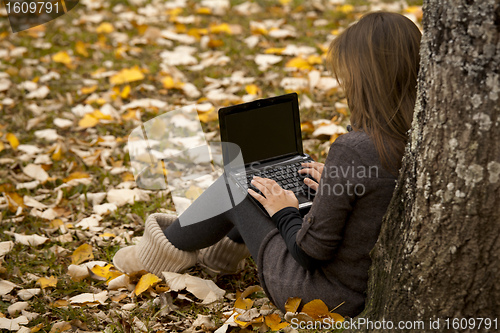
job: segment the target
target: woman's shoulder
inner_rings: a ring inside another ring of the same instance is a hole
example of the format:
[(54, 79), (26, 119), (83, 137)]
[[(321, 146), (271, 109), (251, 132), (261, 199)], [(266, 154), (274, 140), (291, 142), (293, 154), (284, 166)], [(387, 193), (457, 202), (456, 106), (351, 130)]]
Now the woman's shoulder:
[(335, 140), (331, 146), (331, 148), (335, 148), (337, 146), (342, 146), (349, 149), (359, 152), (366, 152), (364, 153), (372, 152), (376, 152), (375, 147), (369, 135), (362, 131), (351, 131), (347, 133), (340, 136)]
[[(377, 168), (380, 172), (379, 178), (394, 178), (394, 175), (391, 174), (384, 169), (381, 164), (378, 153), (370, 136), (366, 133), (362, 131), (352, 131), (338, 137), (331, 146), (328, 154), (330, 158), (327, 158), (325, 164), (334, 163), (332, 164), (339, 163), (349, 165), (353, 165)], [(337, 154), (336, 158), (333, 157)]]

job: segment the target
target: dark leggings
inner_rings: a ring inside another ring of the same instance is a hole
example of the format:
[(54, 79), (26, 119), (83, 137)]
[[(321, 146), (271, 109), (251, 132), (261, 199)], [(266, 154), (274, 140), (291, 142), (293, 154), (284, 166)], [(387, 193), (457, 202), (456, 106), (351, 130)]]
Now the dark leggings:
[[(216, 216), (197, 222), (204, 211), (210, 207), (223, 207), (228, 205), (228, 192), (224, 177), (220, 177), (192, 203), (186, 211), (184, 211), (180, 217), (183, 221), (189, 221), (189, 225), (181, 226), (178, 219), (164, 231), (167, 238), (176, 248), (187, 251), (191, 251), (207, 247), (214, 244), (226, 236), (237, 242), (244, 241), (253, 257), (257, 258), (260, 246), (265, 236), (271, 231), (276, 228), (271, 218), (264, 214), (251, 200), (248, 195), (238, 204), (234, 207)], [(241, 192), (237, 194), (241, 196)]]

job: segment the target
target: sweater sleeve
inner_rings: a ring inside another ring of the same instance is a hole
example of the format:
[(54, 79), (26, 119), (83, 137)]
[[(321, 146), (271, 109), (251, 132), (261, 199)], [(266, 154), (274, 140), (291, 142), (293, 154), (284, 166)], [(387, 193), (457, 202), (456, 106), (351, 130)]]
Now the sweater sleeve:
[(285, 242), (288, 250), (294, 259), (303, 267), (309, 270), (313, 270), (317, 266), (316, 261), (303, 251), (296, 242), (296, 237), (299, 230), (301, 229), (303, 221), (298, 209), (294, 207), (286, 207), (275, 213), (272, 218)]
[(363, 179), (356, 179), (356, 173), (363, 164), (356, 150), (344, 143), (337, 143), (338, 139), (332, 145), (326, 160), (316, 196), (310, 211), (304, 218), (304, 222), (297, 234), (296, 240), (301, 249), (312, 258), (319, 260), (330, 260), (335, 257), (335, 252), (342, 242), (345, 225), (349, 218), (356, 198), (355, 192), (359, 186), (363, 186)]

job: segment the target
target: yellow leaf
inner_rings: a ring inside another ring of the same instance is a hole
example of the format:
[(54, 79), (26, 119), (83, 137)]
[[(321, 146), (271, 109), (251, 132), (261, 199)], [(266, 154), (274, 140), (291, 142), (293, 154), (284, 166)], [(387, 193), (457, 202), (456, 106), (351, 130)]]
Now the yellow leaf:
[(125, 83), (141, 80), (142, 80), (146, 77), (144, 75), (138, 67), (139, 66), (134, 66), (133, 68), (127, 69), (128, 68), (123, 69), (118, 73), (110, 77), (110, 83), (114, 85), (119, 85)]
[(4, 144), (2, 144), (4, 143), (0, 141), (0, 152), (4, 150), (5, 148)]
[(253, 300), (247, 298), (243, 298), (239, 297), (235, 302), (234, 307), (240, 309), (247, 310), (251, 308), (254, 302)]
[(7, 140), (10, 144), (13, 149), (16, 150), (19, 145), (19, 141), (15, 135), (11, 133), (7, 133), (6, 138)]
[(165, 76), (161, 81), (163, 85), (164, 88), (169, 89), (181, 89), (184, 84), (184, 83), (173, 79), (171, 76)]
[(51, 306), (59, 308), (60, 307), (67, 306), (71, 303), (67, 300), (61, 299), (57, 300), (55, 302), (51, 303)]
[(279, 0), (279, 1), (282, 5), (286, 5), (292, 1), (290, 0)]
[(126, 85), (123, 89), (120, 95), (122, 99), (124, 99), (128, 98), (129, 95), (131, 91), (131, 89), (130, 85)]
[(101, 33), (108, 34), (113, 32), (114, 30), (114, 28), (112, 24), (108, 22), (102, 22), (96, 29), (96, 33)]
[(308, 63), (312, 65), (315, 64), (322, 64), (323, 62), (321, 56), (317, 55), (310, 55), (307, 59)]
[(49, 333), (59, 333), (70, 330), (73, 328), (69, 322), (63, 321), (65, 322), (59, 322), (54, 324), (51, 329)]
[(190, 187), (185, 193), (186, 198), (193, 200), (197, 199), (203, 192), (203, 189), (194, 185), (191, 185)]
[(354, 6), (349, 4), (345, 4), (345, 5), (340, 6), (339, 11), (344, 13), (347, 14), (352, 13), (350, 12), (354, 11)]
[(110, 120), (113, 118), (109, 115), (106, 115), (101, 112), (102, 111), (96, 110), (94, 112), (90, 113), (91, 116), (99, 120), (101, 119)]
[(343, 322), (345, 320), (344, 317), (337, 313), (329, 313), (330, 318), (331, 318), (336, 322)]
[(218, 39), (210, 39), (208, 43), (207, 44), (208, 47), (213, 48), (219, 47), (224, 45), (224, 42), (222, 40)]
[(248, 327), (251, 323), (250, 321), (248, 322), (238, 320), (238, 317), (241, 315), (239, 314), (234, 317), (234, 319), (235, 323), (239, 325), (238, 326), (241, 328), (245, 328)]
[(128, 112), (123, 115), (122, 114), (122, 119), (126, 121), (129, 120), (138, 120), (138, 116), (137, 111), (133, 110), (129, 110)]
[(300, 299), (302, 298), (295, 297), (291, 297), (286, 301), (285, 308), (286, 312), (291, 312), (293, 313), (297, 312), (298, 308), (299, 307), (302, 300)]
[(266, 54), (282, 54), (285, 50), (285, 48), (268, 48), (263, 52)]
[(77, 41), (75, 45), (75, 49), (77, 53), (85, 57), (89, 57), (89, 54), (87, 50), (87, 44), (81, 41)]
[(196, 10), (197, 15), (198, 14), (201, 14), (210, 15), (212, 12), (210, 8), (206, 7), (201, 7)]
[(105, 232), (105, 233), (99, 235), (99, 237), (104, 238), (109, 238), (107, 237), (113, 238), (117, 236), (114, 234)]
[(99, 123), (99, 119), (90, 114), (85, 114), (83, 118), (79, 120), (78, 125), (82, 128), (90, 128), (95, 126)]
[(287, 62), (285, 66), (285, 67), (290, 68), (295, 68), (303, 70), (310, 70), (313, 68), (312, 67), (307, 60), (306, 60), (301, 57), (295, 57)]
[(51, 277), (42, 277), (37, 280), (36, 284), (40, 285), (41, 288), (44, 289), (48, 287), (56, 287), (57, 285), (57, 278), (53, 276), (49, 276)]
[(251, 95), (257, 95), (257, 94), (260, 90), (258, 86), (254, 84), (249, 84), (251, 85), (246, 85), (245, 88), (246, 92)]
[(315, 128), (312, 122), (310, 121), (306, 121), (301, 123), (301, 131), (304, 132), (309, 133), (313, 133), (315, 129)]
[(281, 322), (281, 319), (279, 315), (275, 313), (265, 316), (265, 322), (268, 327), (273, 331), (278, 331), (289, 325), (289, 323), (285, 322)]
[(62, 147), (59, 145), (58, 144), (54, 152), (51, 157), (52, 157), (52, 160), (56, 161), (60, 161), (62, 158)]
[(125, 172), (121, 175), (122, 181), (126, 182), (129, 181), (135, 181), (135, 177), (134, 176), (131, 172)]
[(162, 280), (155, 275), (151, 273), (147, 273), (141, 277), (135, 288), (135, 295), (139, 295), (150, 287), (152, 287), (158, 283), (162, 281)]
[(69, 55), (66, 51), (61, 51), (57, 53), (53, 55), (52, 54), (52, 59), (54, 62), (61, 63), (66, 65), (70, 65), (72, 61), (71, 57)]
[(15, 192), (5, 192), (4, 195), (6, 199), (8, 204), (9, 210), (13, 213), (17, 212), (18, 208), (20, 207), (24, 208), (26, 207), (24, 204), (24, 199), (20, 195)]
[(209, 123), (207, 122), (213, 121), (218, 119), (218, 115), (216, 111), (215, 113), (215, 109), (211, 109), (209, 112), (199, 113), (198, 116), (199, 120), (204, 123)]
[(49, 227), (50, 228), (57, 228), (65, 224), (63, 222), (61, 219), (55, 219), (51, 221), (50, 220)]
[(69, 176), (63, 179), (63, 182), (68, 182), (74, 179), (90, 178), (90, 176), (89, 174), (84, 172), (77, 171), (72, 173)]
[(106, 279), (106, 281), (112, 280), (118, 276), (124, 274), (113, 269), (114, 267), (113, 265), (109, 264), (107, 265), (103, 267), (98, 265), (94, 266), (91, 270), (94, 274), (98, 276)]
[(94, 85), (90, 87), (83, 87), (80, 89), (80, 93), (83, 95), (84, 94), (90, 94), (96, 91), (98, 87), (97, 85)]
[(264, 290), (258, 285), (253, 285), (255, 286), (250, 286), (248, 287), (243, 291), (239, 297), (244, 298), (245, 298), (252, 294), (256, 292), (258, 292)]
[(221, 24), (215, 25), (211, 25), (210, 28), (209, 27), (211, 33), (221, 33), (232, 34), (232, 31), (230, 27), (227, 23), (223, 23)]
[(44, 323), (41, 323), (37, 325), (30, 328), (30, 333), (35, 333), (41, 330), (45, 325)]
[(73, 253), (71, 257), (72, 259), (72, 264), (77, 265), (86, 261), (94, 258), (92, 246), (88, 244), (83, 244), (77, 248)]
[(311, 317), (315, 319), (323, 318), (324, 317), (329, 316), (329, 311), (327, 306), (323, 301), (319, 299), (316, 299), (309, 302), (304, 305), (301, 311), (307, 314)]

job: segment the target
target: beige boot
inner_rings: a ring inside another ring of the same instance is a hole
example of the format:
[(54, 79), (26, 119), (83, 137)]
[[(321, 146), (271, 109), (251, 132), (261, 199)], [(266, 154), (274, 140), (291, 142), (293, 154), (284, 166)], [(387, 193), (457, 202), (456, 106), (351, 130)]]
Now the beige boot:
[(215, 273), (233, 274), (243, 269), (244, 263), (244, 259), (250, 256), (250, 254), (245, 244), (238, 243), (225, 236), (222, 240), (211, 246), (200, 250), (198, 256), (198, 263)]
[(116, 268), (121, 271), (130, 274), (141, 270), (145, 270), (163, 278), (162, 272), (181, 272), (190, 267), (194, 266), (196, 263), (198, 251), (185, 251), (177, 249), (166, 237), (162, 231), (176, 220), (177, 216), (160, 213), (156, 213), (149, 216), (146, 221), (144, 235), (138, 244), (121, 249), (116, 253), (113, 259), (113, 263)]

